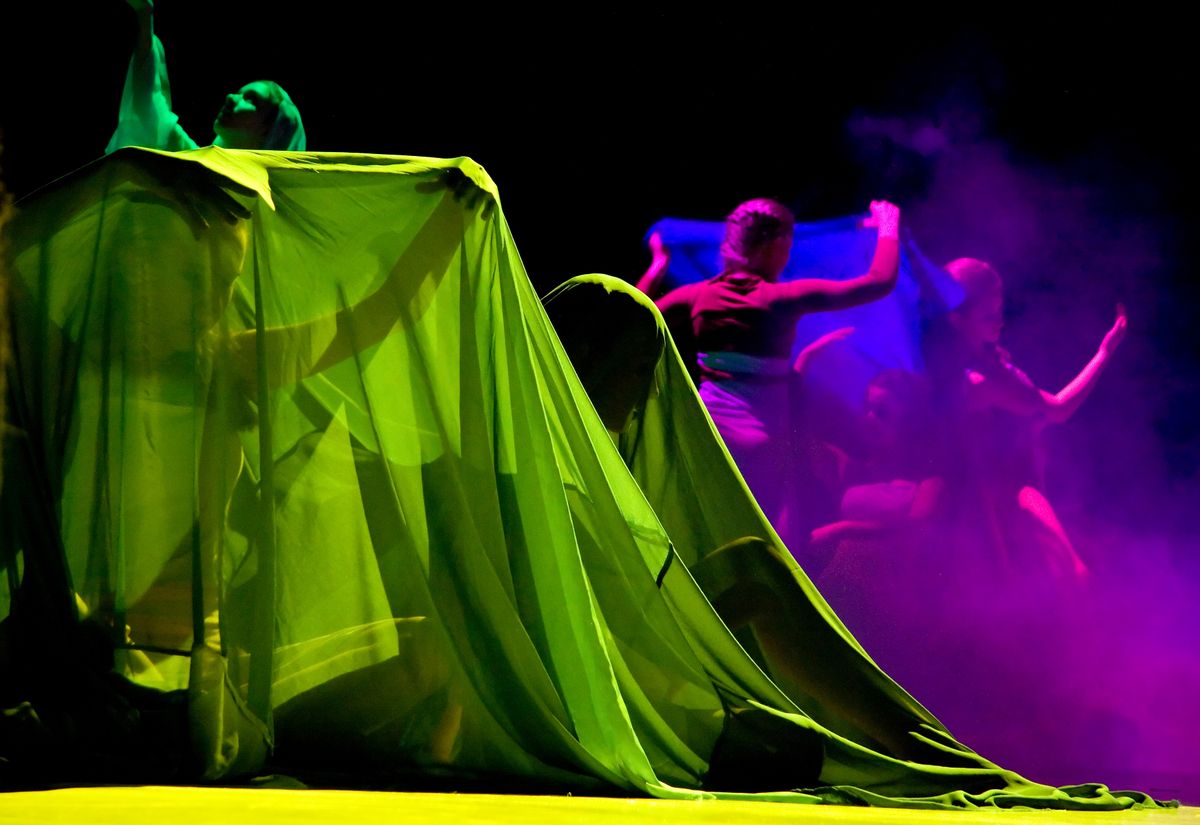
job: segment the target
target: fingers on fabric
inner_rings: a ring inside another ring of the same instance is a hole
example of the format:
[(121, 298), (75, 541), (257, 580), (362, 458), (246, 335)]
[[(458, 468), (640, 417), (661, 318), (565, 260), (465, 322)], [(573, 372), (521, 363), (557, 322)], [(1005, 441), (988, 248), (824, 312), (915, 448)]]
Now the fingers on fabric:
[(485, 220), (489, 219), (495, 206), (494, 198), (479, 186), (459, 168), (453, 167), (440, 171), (435, 179), (417, 184), (416, 191), (423, 193), (430, 193), (449, 188), (456, 201), (469, 211), (481, 208), (480, 217)]
[(213, 220), (232, 225), (251, 217), (251, 211), (235, 198), (229, 190), (240, 191), (241, 195), (249, 192), (224, 179), (219, 179), (210, 174), (187, 174), (180, 181), (180, 192), (189, 207), (206, 228)]
[(145, 172), (174, 200), (181, 205), (199, 231), (207, 230), (215, 222), (234, 225), (251, 217), (251, 212), (235, 195), (254, 199), (255, 192), (198, 164), (157, 155), (148, 155), (139, 159), (139, 168)]

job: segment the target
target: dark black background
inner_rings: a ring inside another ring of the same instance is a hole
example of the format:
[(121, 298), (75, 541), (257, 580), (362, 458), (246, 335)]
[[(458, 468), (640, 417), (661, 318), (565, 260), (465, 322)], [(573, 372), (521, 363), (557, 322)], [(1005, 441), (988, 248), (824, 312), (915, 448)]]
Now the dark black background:
[[(1152, 4), (1046, 3), (958, 15), (878, 4), (812, 12), (799, 5), (787, 13), (745, 3), (708, 16), (647, 5), (641, 11), (473, 12), (445, 3), (403, 5), (159, 1), (156, 27), (166, 46), (176, 107), (184, 126), (203, 145), (224, 93), (260, 76), (276, 79), (290, 91), (305, 119), (310, 149), (473, 157), (494, 176), (532, 278), (550, 284), (586, 268), (631, 274), (645, 263), (641, 232), (663, 214), (718, 219), (742, 198), (770, 193), (795, 204), (803, 219), (859, 210), (870, 197), (910, 198), (921, 186), (921, 169), (897, 170), (896, 159), (879, 150), (866, 159), (845, 125), (855, 113), (910, 115), (943, 110), (948, 100), (975, 110), (983, 131), (1021, 156), (1064, 166), (1081, 157), (1104, 158), (1110, 166), (1080, 171), (1090, 180), (1111, 176), (1114, 195), (1132, 178), (1141, 185), (1139, 209), (1153, 209), (1169, 220), (1194, 211), (1188, 195), (1197, 174), (1195, 45), (1182, 18)], [(118, 0), (8, 7), (2, 23), (4, 166), (9, 187), (18, 195), (99, 155), (111, 131), (135, 28), (133, 14)], [(1194, 291), (1190, 277), (1170, 287)]]
[[(1134, 344), (1090, 407), (1141, 389), (1135, 377), (1151, 375), (1159, 396), (1126, 426), (1151, 431), (1162, 448), (1167, 486), (1195, 489), (1200, 450), (1194, 226), (1197, 220), (1196, 44), (1180, 10), (1148, 3), (988, 4), (988, 10), (937, 11), (900, 5), (846, 5), (838, 11), (732, 2), (712, 13), (643, 4), (637, 12), (588, 6), (534, 11), (471, 10), (444, 3), (411, 4), (160, 1), (156, 28), (166, 47), (176, 107), (185, 128), (203, 145), (225, 91), (266, 76), (287, 88), (303, 114), (311, 150), (473, 157), (495, 178), (517, 246), (539, 292), (577, 273), (600, 271), (635, 279), (647, 262), (643, 232), (663, 215), (717, 220), (744, 198), (770, 194), (793, 204), (802, 220), (859, 212), (872, 197), (889, 197), (905, 207), (910, 229), (936, 260), (968, 253), (1004, 263), (1013, 315), (1030, 310), (1054, 276), (1006, 259), (1002, 233), (979, 233), (971, 250), (954, 247), (932, 181), (938, 160), (852, 126), (867, 117), (933, 122), (955, 147), (994, 146), (1029, 178), (1052, 176), (1058, 189), (1087, 191), (1090, 219), (1107, 216), (1113, 227), (1149, 227), (1156, 261), (1136, 271), (1101, 272), (1073, 303), (1084, 308), (1089, 332), (1035, 378), (1053, 385), (1086, 361), (1109, 319), (1114, 295), (1131, 303)], [(0, 122), (4, 179), (18, 197), (100, 155), (112, 130), (135, 29), (133, 14), (118, 0), (6, 7), (0, 19)], [(1102, 255), (1107, 232), (1102, 223), (1068, 239), (1091, 255)], [(963, 221), (988, 224), (990, 191), (971, 192)], [(1177, 505), (1167, 517), (1180, 519), (1191, 505)]]

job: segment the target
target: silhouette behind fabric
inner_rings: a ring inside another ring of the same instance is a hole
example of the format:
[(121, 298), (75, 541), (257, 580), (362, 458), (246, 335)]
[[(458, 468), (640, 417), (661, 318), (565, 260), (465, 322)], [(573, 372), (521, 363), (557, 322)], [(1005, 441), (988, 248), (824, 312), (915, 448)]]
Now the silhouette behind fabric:
[[(587, 398), (521, 266), (490, 178), (470, 160), (207, 150), (180, 153), (119, 151), (26, 200), (11, 235), (15, 343), (10, 415), (22, 436), (6, 454), (0, 590), (0, 694), (6, 707), (5, 770), (29, 781), (197, 781), (283, 770), (361, 783), (365, 777), (451, 779), (456, 785), (638, 793), (670, 798), (762, 792), (765, 799), (935, 806), (1008, 805), (1120, 808), (1152, 801), (1091, 786), (1059, 791), (1028, 782), (965, 751), (930, 724), (929, 739), (969, 764), (948, 768), (902, 762), (827, 729), (772, 680), (731, 635), (683, 564), (669, 566), (671, 540)], [(749, 788), (711, 768), (756, 743), (805, 767)], [(859, 679), (874, 668), (821, 601), (813, 602)], [(873, 683), (888, 697), (904, 695), (880, 674)], [(744, 517), (764, 527), (747, 496)]]

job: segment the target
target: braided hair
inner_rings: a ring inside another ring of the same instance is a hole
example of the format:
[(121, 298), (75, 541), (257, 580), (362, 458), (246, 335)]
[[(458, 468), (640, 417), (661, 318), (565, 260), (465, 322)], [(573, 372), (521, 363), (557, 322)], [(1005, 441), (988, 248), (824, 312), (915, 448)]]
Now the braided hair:
[(777, 201), (765, 198), (759, 198), (744, 202), (735, 208), (725, 220), (725, 235), (719, 250), (725, 271), (739, 270), (758, 273), (762, 268), (761, 257), (777, 239), (791, 236), (796, 221), (790, 209)]

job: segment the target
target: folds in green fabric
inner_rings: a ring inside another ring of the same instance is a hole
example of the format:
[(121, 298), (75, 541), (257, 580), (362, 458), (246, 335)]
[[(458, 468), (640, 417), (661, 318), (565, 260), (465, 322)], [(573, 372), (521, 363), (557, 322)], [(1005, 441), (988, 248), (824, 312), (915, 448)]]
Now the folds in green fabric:
[(123, 149), (28, 198), (9, 236), (14, 338), (3, 509), (0, 690), (10, 742), (6, 771), (77, 781), (218, 781), (269, 769), (324, 776), (421, 777), (561, 790), (932, 806), (1011, 805), (1117, 808), (1152, 803), (1144, 795), (1037, 786), (974, 755), (871, 663), (793, 562), (783, 572), (796, 646), (811, 652), (814, 671), (879, 713), (901, 716), (938, 765), (901, 761), (815, 689), (791, 683), (752, 633), (735, 636), (712, 604), (724, 578), (710, 551), (743, 537), (766, 549), (765, 581), (785, 557), (704, 415), (671, 346), (659, 367), (657, 397), (619, 451), (595, 412), (526, 276), (489, 177), (471, 160), (204, 150), (173, 154)]

